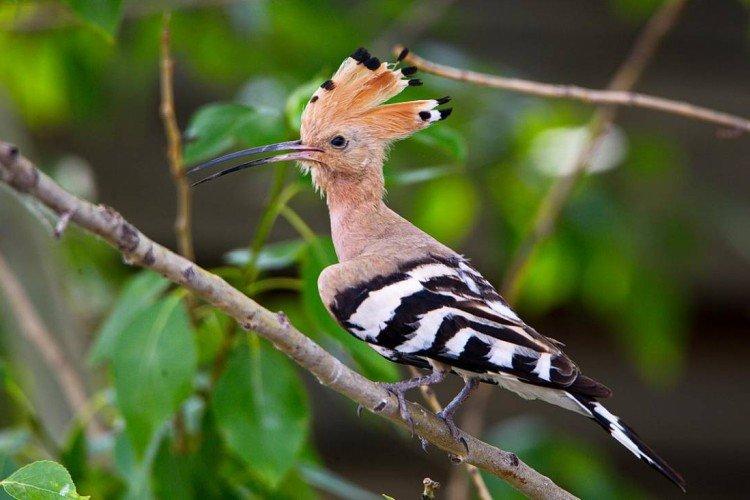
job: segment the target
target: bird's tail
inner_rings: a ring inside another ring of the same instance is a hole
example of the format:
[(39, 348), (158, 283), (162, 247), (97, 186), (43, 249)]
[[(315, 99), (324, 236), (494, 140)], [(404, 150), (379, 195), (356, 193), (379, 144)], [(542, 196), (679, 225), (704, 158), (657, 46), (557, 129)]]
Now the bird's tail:
[(611, 413), (602, 405), (592, 397), (569, 393), (567, 394), (595, 421), (616, 440), (637, 457), (655, 469), (685, 491), (685, 482), (681, 475), (661, 458), (647, 445), (640, 439), (633, 429), (626, 424), (618, 417)]

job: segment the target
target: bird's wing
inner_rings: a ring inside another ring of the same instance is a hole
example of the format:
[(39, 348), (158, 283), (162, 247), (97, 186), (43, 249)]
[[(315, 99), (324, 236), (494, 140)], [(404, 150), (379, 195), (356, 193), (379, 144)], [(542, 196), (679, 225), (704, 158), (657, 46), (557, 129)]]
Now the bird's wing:
[(487, 281), (461, 257), (448, 258), (431, 256), (404, 264), (393, 274), (376, 277), (343, 290), (336, 295), (331, 310), (337, 319), (350, 333), (376, 346), (378, 351), (395, 361), (407, 362), (411, 359), (432, 359), (486, 378), (499, 374), (514, 377), (525, 383), (570, 390), (598, 397), (608, 396), (608, 389), (580, 374), (578, 368), (560, 349), (560, 343), (541, 335), (524, 323)]

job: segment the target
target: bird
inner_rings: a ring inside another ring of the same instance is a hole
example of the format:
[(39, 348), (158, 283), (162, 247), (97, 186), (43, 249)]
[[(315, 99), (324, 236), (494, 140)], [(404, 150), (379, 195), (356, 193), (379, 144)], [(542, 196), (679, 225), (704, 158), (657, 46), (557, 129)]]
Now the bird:
[[(465, 383), (457, 395), (438, 414), (454, 436), (460, 436), (453, 415), (480, 383), (495, 384), (528, 399), (538, 399), (591, 418), (631, 453), (685, 490), (684, 478), (640, 439), (633, 429), (599, 403), (613, 394), (607, 386), (581, 373), (580, 369), (563, 351), (564, 344), (541, 334), (525, 323), (496, 290), (466, 259), (386, 206), (383, 167), (390, 145), (447, 118), (453, 109), (444, 107), (450, 97), (387, 103), (393, 98), (422, 81), (414, 77), (417, 68), (402, 65), (409, 49), (404, 49), (394, 62), (383, 62), (361, 47), (343, 61), (333, 76), (317, 88), (302, 111), (300, 139), (233, 152), (194, 167), (190, 174), (234, 160), (244, 161), (196, 181), (197, 185), (243, 169), (284, 161), (296, 161), (325, 199), (329, 211), (331, 235), (339, 262), (322, 270), (318, 280), (319, 295), (330, 313), (346, 331), (391, 361), (424, 369), (427, 374), (383, 386), (397, 398), (402, 418), (411, 421), (404, 394), (411, 389), (441, 383), (449, 373), (459, 375)], [(263, 152), (276, 155), (246, 161)]]

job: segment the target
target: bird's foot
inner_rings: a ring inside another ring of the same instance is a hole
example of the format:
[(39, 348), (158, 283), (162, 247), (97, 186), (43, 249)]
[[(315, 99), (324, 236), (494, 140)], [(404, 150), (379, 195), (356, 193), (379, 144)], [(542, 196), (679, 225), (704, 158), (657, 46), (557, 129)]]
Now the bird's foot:
[(405, 397), (405, 388), (398, 382), (396, 383), (379, 383), (385, 390), (394, 395), (397, 399), (399, 412), (402, 419), (408, 423), (413, 437), (415, 433), (414, 428), (414, 422), (408, 407)]
[(444, 410), (437, 413), (436, 416), (442, 420), (446, 425), (453, 438), (462, 443), (465, 449), (467, 454), (469, 453), (468, 443), (455, 423), (452, 413), (445, 412)]

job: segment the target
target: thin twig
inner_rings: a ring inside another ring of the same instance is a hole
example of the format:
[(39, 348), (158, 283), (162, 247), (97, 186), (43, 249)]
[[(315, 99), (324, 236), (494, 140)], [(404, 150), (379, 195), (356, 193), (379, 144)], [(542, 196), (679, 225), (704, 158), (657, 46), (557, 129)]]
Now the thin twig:
[[(484, 480), (476, 467), (469, 463), (464, 462), (463, 465), (465, 470), (475, 487), (479, 500), (493, 500)], [(443, 408), (432, 388), (428, 386), (419, 386), (422, 397), (430, 409), (435, 413), (440, 412)], [(460, 489), (455, 486), (454, 479), (450, 479), (447, 491), (447, 498), (459, 498), (463, 496), (464, 491), (463, 485)], [(422, 375), (415, 366), (409, 366), (409, 371), (412, 376), (416, 377)], [(450, 491), (460, 490), (460, 494), (455, 495)]]
[(75, 414), (87, 406), (87, 396), (84, 382), (75, 368), (68, 360), (53, 336), (47, 329), (21, 284), (13, 273), (4, 256), (0, 253), (0, 285), (4, 291), (7, 300), (15, 316), (19, 332), (38, 350), (58, 381), (72, 413)]
[[(644, 108), (718, 125), (725, 128), (743, 133), (750, 132), (750, 120), (742, 117), (681, 101), (622, 90), (611, 89), (607, 90), (591, 89), (573, 85), (543, 83), (522, 79), (505, 77), (456, 68), (427, 60), (410, 52), (404, 61), (424, 72), (450, 79), (542, 97), (573, 100), (596, 105), (609, 105)], [(392, 51), (397, 55), (404, 47), (398, 44)]]
[[(174, 224), (174, 230), (177, 241), (179, 253), (189, 260), (195, 260), (193, 241), (191, 208), (192, 202), (192, 191), (185, 175), (181, 132), (177, 121), (174, 103), (174, 62), (171, 55), (170, 44), (171, 35), (170, 30), (171, 13), (167, 11), (163, 15), (160, 49), (160, 75), (161, 97), (160, 114), (163, 122), (165, 134), (167, 141), (167, 154), (170, 171), (177, 193), (177, 209)], [(187, 453), (187, 434), (183, 413), (180, 409), (176, 414), (174, 419), (175, 437), (174, 441), (176, 450), (180, 453)], [(188, 294), (185, 299), (187, 305), (192, 313), (195, 306), (193, 298)]]
[(440, 483), (429, 478), (425, 478), (423, 481), (423, 485), (422, 500), (434, 500), (436, 497), (436, 491), (441, 487)]
[[(618, 111), (618, 107), (609, 105), (598, 108), (588, 125), (588, 140), (581, 150), (570, 174), (557, 180), (540, 205), (530, 232), (522, 241), (512, 259), (503, 283), (502, 292), (510, 303), (514, 302), (526, 267), (537, 248), (553, 231), (562, 208), (569, 198), (575, 186), (583, 175), (595, 154), (598, 145), (613, 123)], [(612, 79), (608, 87), (611, 91), (624, 91), (632, 88), (653, 56), (660, 42), (666, 34), (675, 24), (685, 4), (685, 0), (673, 0), (663, 4), (651, 18), (642, 31), (626, 59), (621, 65)]]
[[(349, 368), (287, 322), (280, 321), (278, 314), (264, 308), (219, 277), (205, 270), (150, 239), (110, 207), (92, 204), (67, 192), (20, 154), (14, 146), (0, 141), (0, 180), (16, 190), (34, 197), (56, 213), (72, 212), (71, 221), (99, 236), (121, 252), (125, 261), (156, 271), (234, 318), (244, 329), (253, 331), (270, 341), (280, 350), (316, 377), (320, 382), (373, 412), (406, 428), (410, 426), (401, 418), (396, 399), (382, 387)], [(503, 479), (530, 498), (570, 499), (575, 497), (520, 460), (514, 454), (503, 451), (461, 431), (457, 440), (440, 419), (419, 405), (409, 402), (408, 407), (414, 422), (414, 430), (433, 445)], [(462, 441), (466, 443), (468, 455)]]
[[(534, 221), (533, 228), (521, 243), (513, 257), (502, 288), (502, 293), (510, 303), (514, 303), (523, 273), (535, 251), (548, 235), (552, 233), (562, 208), (570, 196), (575, 186), (586, 170), (601, 140), (611, 126), (617, 114), (617, 108), (606, 101), (606, 105), (597, 109), (588, 125), (588, 140), (579, 153), (572, 172), (567, 176), (561, 178), (553, 185), (540, 205)], [(621, 64), (607, 88), (611, 91), (628, 91), (637, 82), (646, 66), (652, 58), (661, 40), (676, 23), (685, 4), (685, 0), (672, 0), (662, 5), (644, 27), (625, 61)], [(482, 388), (475, 396), (461, 423), (474, 434), (481, 435), (490, 396), (490, 388)]]
[(161, 52), (160, 70), (161, 96), (160, 114), (162, 119), (167, 140), (167, 153), (170, 171), (177, 190), (178, 205), (174, 228), (177, 239), (179, 253), (190, 260), (194, 260), (194, 249), (193, 245), (191, 215), (192, 194), (189, 183), (185, 175), (183, 158), (181, 133), (177, 121), (174, 105), (174, 63), (170, 50), (170, 13), (166, 12), (163, 17), (163, 25), (160, 44)]

